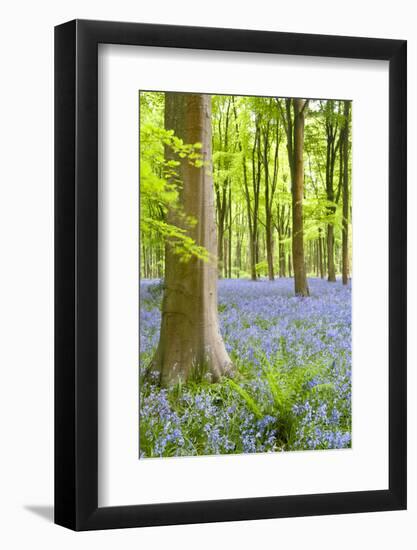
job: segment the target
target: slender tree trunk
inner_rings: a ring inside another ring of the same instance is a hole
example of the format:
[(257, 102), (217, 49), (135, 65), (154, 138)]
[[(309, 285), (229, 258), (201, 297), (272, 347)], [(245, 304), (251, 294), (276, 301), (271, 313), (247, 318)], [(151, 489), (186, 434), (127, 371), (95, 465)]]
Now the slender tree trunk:
[[(253, 199), (253, 214), (252, 218), (253, 236), (253, 254), (254, 264), (252, 274), (252, 279), (257, 281), (258, 274), (257, 276), (256, 266), (259, 262), (259, 233), (258, 222), (260, 193), (261, 171), (261, 138), (259, 117), (257, 117), (255, 124), (256, 129), (255, 134), (255, 138), (252, 150), (252, 177)], [(255, 276), (253, 278), (253, 272)]]
[[(281, 111), (287, 137), (287, 148), (292, 187), (292, 256), (291, 260), (294, 277), (295, 294), (299, 296), (309, 296), (309, 292), (306, 274), (304, 251), (303, 210), (304, 180), (304, 162), (303, 158), (304, 140), (304, 110), (307, 104), (306, 100), (298, 99), (285, 99), (285, 112), (279, 100), (277, 100), (277, 104)], [(294, 117), (292, 116), (291, 107), (293, 106)], [(289, 271), (291, 274), (291, 268), (289, 262)]]
[(217, 185), (215, 189), (216, 200), (217, 226), (218, 230), (217, 239), (217, 248), (218, 270), (218, 275), (220, 279), (223, 275), (224, 257), (224, 243), (226, 208), (227, 210), (227, 190), (228, 182), (227, 177), (221, 186)]
[(227, 238), (224, 238), (223, 242), (224, 248), (224, 252), (223, 257), (224, 259), (223, 264), (224, 277), (227, 278), (228, 276), (228, 252), (229, 248), (228, 246), (228, 242)]
[(285, 206), (281, 206), (277, 205), (277, 224), (278, 242), (279, 264), (279, 277), (286, 277), (286, 245), (282, 242), (284, 238), (288, 238), (288, 226), (289, 220), (286, 221), (286, 210)]
[(322, 231), (320, 227), (318, 230), (318, 242), (319, 262), (319, 266), (320, 276), (323, 280), (324, 276), (323, 253), (323, 243), (321, 235)]
[[(326, 147), (326, 191), (327, 199), (330, 203), (335, 203), (334, 181), (334, 171), (338, 147), (338, 142), (337, 138), (339, 125), (338, 118), (335, 111), (335, 102), (329, 99), (326, 104), (325, 111), (326, 120), (325, 122), (327, 142)], [(336, 211), (336, 206), (331, 204), (327, 209), (329, 219), (327, 227), (327, 256), (328, 282), (336, 282), (334, 251), (334, 215)], [(340, 103), (337, 114), (340, 114)]]
[(231, 183), (229, 186), (229, 196), (228, 200), (229, 206), (229, 231), (228, 242), (229, 246), (228, 255), (228, 277), (232, 279), (232, 211), (231, 190)]
[(348, 234), (349, 212), (349, 183), (348, 179), (349, 163), (349, 120), (350, 102), (345, 100), (344, 105), (344, 116), (345, 120), (343, 145), (343, 215), (342, 238), (342, 282), (345, 286), (348, 282), (349, 270), (348, 247)]
[[(259, 244), (259, 232), (257, 228), (257, 230), (255, 240), (255, 263), (258, 264), (259, 264), (260, 260)], [(258, 274), (257, 272), (257, 276), (258, 278)]]
[(273, 251), (273, 241), (272, 222), (269, 218), (266, 222), (266, 230), (265, 234), (266, 242), (266, 253), (267, 257), (268, 275), (269, 280), (273, 281), (274, 279)]
[(256, 241), (254, 236), (253, 231), (249, 231), (249, 237), (250, 255), (249, 253), (250, 261), (250, 266), (251, 280), (255, 281), (257, 280), (256, 265)]
[(141, 257), (142, 255), (141, 261), (142, 269), (144, 278), (147, 278), (146, 265), (146, 254), (145, 241), (142, 237), (142, 250)]
[[(286, 277), (286, 261), (285, 246), (283, 243), (279, 242), (278, 249), (279, 247), (279, 276), (282, 277)], [(281, 238), (279, 234), (278, 236), (279, 240)]]
[(304, 139), (304, 116), (305, 100), (299, 99), (294, 99), (294, 177), (292, 194), (293, 196), (292, 204), (293, 218), (293, 238), (292, 242), (295, 291), (296, 296), (309, 296), (309, 291), (305, 269), (303, 223), (303, 207), (304, 185), (304, 163), (303, 159)]
[(334, 227), (333, 223), (329, 223), (327, 227), (327, 248), (328, 270), (328, 282), (335, 282), (336, 280), (335, 268), (334, 255)]
[[(214, 196), (211, 167), (198, 168), (190, 164), (187, 159), (178, 159), (167, 147), (166, 152), (167, 160), (180, 160), (179, 175), (183, 185), (180, 191), (180, 202), (186, 217), (191, 217), (198, 222), (190, 225), (172, 209), (167, 214), (168, 222), (180, 226), (199, 245), (205, 247), (210, 257), (208, 262), (193, 256), (189, 261), (184, 261), (175, 251), (168, 240), (166, 247), (166, 263), (161, 325), (159, 344), (149, 369), (159, 372), (160, 383), (164, 386), (202, 377), (212, 381), (231, 373), (232, 365), (220, 334), (217, 309), (217, 241), (214, 206)], [(165, 128), (172, 131), (186, 143), (201, 143), (204, 160), (211, 164), (211, 98), (207, 95), (193, 94), (165, 93)]]
[(277, 116), (276, 131), (276, 140), (274, 156), (273, 171), (272, 177), (270, 176), (269, 165), (270, 137), (270, 121), (268, 120), (263, 133), (264, 135), (264, 147), (263, 156), (264, 170), (265, 192), (265, 238), (268, 275), (269, 280), (274, 280), (274, 263), (273, 258), (274, 252), (273, 243), (274, 245), (273, 232), (273, 213), (272, 215), (273, 201), (277, 184), (278, 166), (279, 132), (278, 118)]
[(233, 109), (235, 120), (235, 126), (238, 139), (238, 147), (241, 154), (243, 177), (243, 182), (245, 195), (247, 219), (248, 223), (249, 244), (249, 259), (251, 280), (256, 281), (257, 277), (256, 269), (257, 257), (258, 220), (259, 200), (260, 174), (260, 159), (258, 153), (258, 163), (256, 163), (256, 154), (259, 135), (259, 127), (258, 120), (256, 120), (256, 126), (254, 142), (252, 149), (252, 187), (254, 200), (252, 204), (249, 188), (249, 181), (246, 163), (246, 151), (243, 147), (242, 141), (240, 135), (236, 105), (234, 99), (232, 99)]
[(236, 267), (237, 272), (236, 274), (238, 279), (240, 276), (240, 272), (242, 268), (242, 242), (240, 237), (238, 237), (236, 241)]
[(218, 271), (218, 277), (221, 278), (223, 277), (224, 255), (224, 226), (222, 221), (218, 225), (218, 236), (217, 249)]
[(160, 279), (162, 276), (162, 270), (161, 261), (162, 259), (161, 248), (158, 244), (156, 251), (157, 270), (157, 277)]
[(235, 262), (234, 264), (235, 268), (236, 276), (238, 279), (240, 276), (240, 272), (242, 268), (242, 238), (240, 229), (241, 221), (241, 213), (240, 208), (236, 214), (237, 225), (235, 228)]

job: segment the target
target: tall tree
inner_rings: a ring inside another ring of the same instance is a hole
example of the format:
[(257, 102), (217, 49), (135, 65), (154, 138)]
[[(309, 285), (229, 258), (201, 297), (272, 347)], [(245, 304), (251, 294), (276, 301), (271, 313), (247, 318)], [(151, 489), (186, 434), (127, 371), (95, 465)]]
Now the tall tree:
[(243, 175), (243, 184), (247, 215), (249, 239), (249, 249), (250, 275), (252, 280), (257, 280), (257, 276), (256, 265), (258, 261), (258, 237), (259, 207), (261, 175), (260, 131), (259, 115), (255, 114), (255, 132), (253, 144), (251, 150), (252, 172), (252, 185), (249, 184), (248, 170), (246, 161), (247, 147), (240, 128), (236, 102), (233, 96), (233, 107), (235, 122), (235, 126), (238, 143), (238, 147), (241, 158), (242, 171)]
[(323, 252), (323, 246), (322, 237), (321, 235), (322, 231), (320, 227), (318, 229), (318, 252), (319, 270), (320, 276), (323, 280), (324, 276), (324, 271)]
[(304, 160), (303, 156), (304, 148), (304, 132), (305, 110), (309, 101), (302, 99), (285, 99), (285, 113), (280, 104), (282, 115), (287, 136), (287, 148), (292, 185), (292, 267), (294, 275), (294, 280), (295, 294), (299, 296), (309, 296), (309, 291), (306, 274), (304, 252), (303, 202), (304, 196)]
[(290, 209), (285, 202), (281, 204), (277, 202), (276, 209), (275, 225), (277, 230), (278, 238), (279, 273), (279, 277), (286, 277), (286, 246), (284, 241), (290, 237)]
[[(302, 227), (305, 276), (312, 274), (334, 280), (340, 272), (345, 280), (349, 277), (350, 253), (350, 136), (344, 137), (345, 106), (342, 100), (310, 100), (302, 113), (305, 124), (303, 140), (304, 162), (303, 201), (295, 200), (295, 135), (296, 126), (295, 103), (293, 99), (223, 96), (212, 96), (212, 153), (215, 208), (217, 227), (218, 277), (250, 277), (255, 281), (258, 277), (293, 276), (295, 266), (298, 283), (299, 275), (298, 263), (292, 249), (302, 234), (293, 227), (298, 210), (302, 206)], [(164, 128), (165, 95), (157, 92), (143, 92), (141, 96), (141, 125), (140, 129), (141, 163), (141, 227), (141, 277), (151, 279), (165, 277), (165, 245), (168, 239), (187, 256), (202, 257), (207, 251), (171, 221), (177, 195), (170, 172), (177, 170), (164, 155), (164, 147), (174, 150), (184, 163), (192, 164), (199, 150), (192, 144), (178, 145), (179, 139)], [(177, 218), (181, 213), (181, 204), (177, 209)]]
[(304, 187), (304, 162), (303, 158), (304, 144), (304, 112), (307, 105), (307, 100), (298, 99), (294, 99), (294, 168), (293, 197), (293, 262), (295, 289), (295, 294), (301, 296), (309, 296), (309, 291), (305, 269), (304, 246), (303, 209)]
[(219, 96), (217, 103), (217, 122), (216, 126), (218, 139), (217, 143), (218, 161), (218, 168), (219, 176), (214, 186), (215, 190), (218, 236), (217, 237), (218, 242), (217, 249), (219, 278), (224, 274), (227, 278), (227, 264), (224, 260), (227, 256), (228, 249), (225, 237), (226, 225), (226, 219), (229, 213), (230, 205), (228, 199), (231, 184), (229, 171), (230, 163), (228, 152), (229, 144), (229, 124), (230, 116), (231, 98), (226, 96)]
[(186, 144), (200, 143), (204, 165), (199, 166), (178, 155), (170, 148), (166, 148), (167, 161), (178, 165), (179, 195), (183, 215), (179, 216), (177, 209), (169, 209), (167, 216), (168, 221), (182, 230), (198, 245), (207, 249), (209, 260), (193, 256), (185, 260), (175, 251), (175, 243), (167, 239), (165, 255), (165, 275), (160, 338), (150, 369), (159, 373), (160, 383), (164, 386), (204, 376), (212, 382), (232, 372), (232, 364), (219, 331), (217, 300), (217, 242), (213, 184), (211, 170), (211, 96), (197, 94), (165, 93), (165, 129), (171, 131)]
[[(278, 108), (274, 112), (276, 123), (271, 123), (272, 117), (271, 109), (272, 103), (270, 100), (267, 105), (268, 109), (266, 113), (267, 119), (263, 128), (263, 152), (264, 174), (265, 206), (265, 239), (267, 260), (268, 276), (269, 280), (274, 280), (274, 272), (273, 221), (273, 208), (274, 198), (277, 186), (278, 176), (278, 157), (280, 138)], [(270, 152), (273, 140), (275, 140), (275, 146), (273, 156), (273, 170), (270, 175)], [(273, 134), (271, 139), (270, 133)]]
[(324, 103), (325, 117), (325, 125), (327, 142), (326, 151), (326, 190), (328, 205), (327, 244), (328, 278), (328, 282), (335, 282), (336, 278), (334, 254), (334, 216), (336, 211), (334, 185), (334, 172), (340, 136), (338, 137), (339, 120), (338, 113), (335, 112), (335, 101), (329, 100)]
[(344, 116), (343, 139), (343, 148), (341, 150), (343, 161), (343, 210), (342, 233), (342, 282), (345, 286), (348, 282), (349, 269), (348, 248), (348, 238), (349, 216), (349, 129), (350, 107), (350, 101), (344, 100)]
[(259, 262), (259, 216), (260, 198), (261, 176), (262, 163), (261, 140), (260, 115), (257, 113), (255, 121), (255, 138), (253, 144), (251, 153), (252, 167), (252, 185), (253, 207), (250, 206), (251, 202), (249, 191), (247, 191), (248, 212), (248, 216), (252, 216), (252, 224), (251, 222), (252, 232), (250, 235), (251, 251), (251, 280), (257, 280), (258, 275), (256, 270), (256, 266)]

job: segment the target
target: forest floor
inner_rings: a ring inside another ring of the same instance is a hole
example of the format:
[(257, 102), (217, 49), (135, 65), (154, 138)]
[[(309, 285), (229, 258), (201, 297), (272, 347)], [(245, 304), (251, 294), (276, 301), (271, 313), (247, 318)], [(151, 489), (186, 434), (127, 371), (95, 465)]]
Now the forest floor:
[[(351, 447), (351, 287), (314, 278), (309, 278), (310, 298), (299, 298), (293, 296), (293, 279), (285, 278), (271, 282), (264, 280), (253, 282), (241, 279), (220, 280), (218, 284), (221, 332), (230, 356), (236, 368), (236, 377), (213, 384), (203, 382), (163, 389), (152, 383), (140, 381), (140, 457), (179, 456), (339, 448)], [(147, 366), (155, 350), (159, 336), (162, 285), (159, 281), (142, 280), (140, 287), (140, 368)]]

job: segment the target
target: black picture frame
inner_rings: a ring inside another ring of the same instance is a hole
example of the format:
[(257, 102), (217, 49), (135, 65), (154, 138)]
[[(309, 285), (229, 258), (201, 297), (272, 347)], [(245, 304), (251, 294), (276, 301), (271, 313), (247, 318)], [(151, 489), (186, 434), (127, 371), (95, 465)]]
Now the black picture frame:
[[(55, 27), (55, 523), (76, 530), (86, 530), (269, 518), (395, 510), (406, 509), (406, 112), (406, 40), (394, 40), (212, 28), (204, 28), (96, 21), (75, 20)], [(389, 488), (385, 490), (236, 499), (110, 507), (98, 507), (98, 289), (98, 43), (212, 50), (214, 56), (216, 50), (378, 60), (389, 61)]]

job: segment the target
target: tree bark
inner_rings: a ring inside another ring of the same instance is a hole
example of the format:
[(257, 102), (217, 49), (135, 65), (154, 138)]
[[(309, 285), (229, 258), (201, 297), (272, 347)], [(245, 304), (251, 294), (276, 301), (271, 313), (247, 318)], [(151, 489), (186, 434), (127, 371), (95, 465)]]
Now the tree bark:
[(273, 281), (274, 279), (273, 251), (273, 243), (272, 222), (268, 215), (265, 226), (266, 234), (265, 232), (266, 246), (267, 263), (268, 269), (268, 276), (269, 280)]
[(342, 283), (346, 286), (348, 282), (349, 270), (348, 245), (348, 232), (349, 210), (349, 183), (348, 179), (349, 163), (349, 123), (350, 101), (344, 101), (344, 114), (343, 151), (343, 209), (342, 242)]
[(295, 289), (296, 296), (309, 296), (309, 291), (305, 269), (304, 246), (303, 223), (303, 206), (304, 184), (304, 162), (303, 158), (304, 140), (304, 110), (306, 101), (301, 99), (294, 99), (294, 176), (292, 194), (293, 229), (292, 236), (292, 255)]
[(221, 220), (218, 224), (218, 241), (217, 248), (218, 270), (218, 277), (221, 278), (223, 277), (224, 252), (223, 254), (224, 247), (223, 242), (224, 244), (224, 229), (223, 220)]
[(319, 256), (318, 261), (319, 259), (319, 266), (320, 276), (323, 280), (324, 276), (323, 255), (323, 244), (321, 235), (322, 231), (320, 227), (318, 230), (318, 248)]
[[(285, 99), (285, 111), (278, 99), (277, 101), (278, 107), (281, 111), (282, 118), (287, 136), (287, 149), (291, 178), (292, 200), (292, 252), (291, 263), (289, 260), (288, 269), (291, 277), (291, 264), (294, 278), (295, 294), (299, 296), (309, 296), (309, 291), (306, 274), (304, 251), (303, 210), (304, 180), (304, 161), (303, 157), (304, 143), (304, 111), (307, 105), (307, 100), (299, 99)], [(293, 107), (293, 117), (291, 107)]]
[(256, 281), (257, 279), (256, 265), (257, 259), (257, 235), (258, 231), (257, 226), (258, 220), (259, 198), (260, 174), (260, 165), (258, 172), (259, 177), (255, 176), (256, 167), (255, 158), (255, 154), (259, 132), (258, 121), (256, 119), (256, 129), (254, 142), (252, 150), (252, 186), (254, 194), (254, 204), (252, 209), (246, 161), (246, 149), (243, 148), (243, 144), (241, 139), (236, 106), (234, 99), (232, 97), (233, 108), (238, 146), (240, 152), (243, 172), (243, 181), (245, 196), (248, 226), (249, 240), (249, 257), (251, 280)]
[(232, 279), (232, 223), (232, 210), (231, 189), (231, 185), (229, 185), (229, 196), (228, 200), (229, 206), (229, 219), (228, 234), (229, 232), (228, 241), (229, 248), (228, 253), (228, 277)]
[(256, 130), (255, 133), (255, 138), (252, 149), (252, 178), (253, 200), (253, 209), (250, 205), (250, 198), (249, 193), (247, 193), (248, 209), (249, 216), (251, 210), (253, 210), (252, 221), (252, 236), (251, 273), (251, 279), (256, 281), (258, 277), (256, 266), (259, 262), (259, 239), (258, 220), (260, 196), (261, 170), (261, 141), (259, 119), (257, 116), (255, 123)]
[(266, 122), (263, 134), (264, 134), (263, 160), (264, 166), (265, 198), (265, 234), (268, 275), (269, 280), (274, 280), (274, 251), (273, 228), (273, 216), (272, 211), (278, 176), (278, 168), (279, 136), (279, 119), (277, 115), (275, 131), (275, 148), (273, 164), (273, 173), (271, 178), (269, 171), (269, 154), (271, 145), (270, 142), (270, 131), (271, 125), (269, 120)]
[[(335, 203), (334, 181), (334, 171), (338, 147), (338, 142), (337, 137), (339, 124), (335, 116), (334, 109), (335, 105), (333, 100), (329, 100), (326, 105), (326, 134), (327, 138), (326, 155), (326, 190), (327, 200), (331, 203)], [(336, 282), (336, 276), (334, 254), (334, 217), (336, 210), (336, 206), (332, 205), (327, 208), (328, 215), (330, 219), (327, 229), (327, 254), (328, 282)]]
[[(178, 171), (180, 179), (179, 198), (185, 216), (179, 216), (173, 208), (169, 210), (167, 216), (168, 223), (174, 224), (185, 230), (194, 241), (208, 251), (209, 260), (205, 261), (194, 256), (187, 262), (177, 254), (168, 240), (166, 244), (165, 277), (160, 336), (158, 347), (150, 366), (151, 370), (159, 372), (160, 385), (165, 386), (203, 377), (210, 381), (217, 381), (221, 376), (232, 374), (232, 363), (226, 351), (219, 329), (217, 306), (217, 241), (215, 217), (213, 184), (211, 172), (211, 96), (198, 94), (165, 93), (165, 128), (172, 131), (186, 143), (201, 143), (203, 160), (210, 165), (199, 168), (192, 166), (188, 159), (179, 159), (170, 149), (166, 148), (167, 160), (177, 159), (180, 163)], [(190, 216), (198, 223), (192, 224), (186, 223)]]
[(283, 278), (287, 277), (286, 276), (286, 261), (285, 248), (283, 243), (279, 242), (279, 276)]
[(276, 213), (277, 211), (276, 218), (277, 222), (276, 223), (278, 242), (279, 266), (279, 277), (286, 277), (286, 247), (282, 240), (288, 237), (289, 223), (289, 216), (286, 215), (286, 209), (285, 205), (279, 206), (281, 205), (277, 204)]
[(335, 268), (334, 255), (334, 226), (331, 222), (327, 227), (327, 248), (328, 270), (328, 282), (335, 282), (336, 280)]

